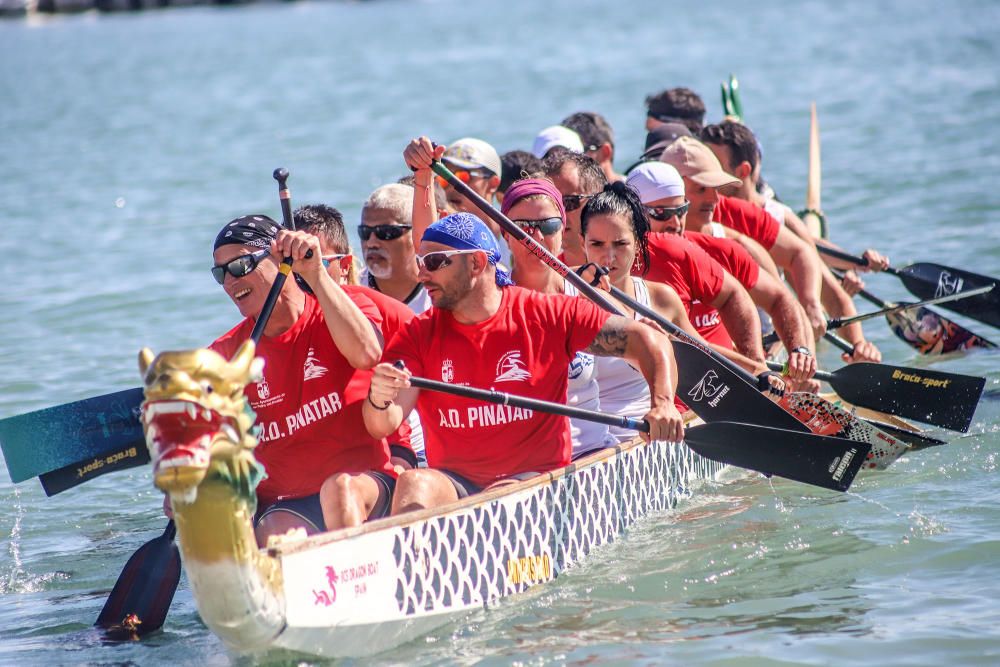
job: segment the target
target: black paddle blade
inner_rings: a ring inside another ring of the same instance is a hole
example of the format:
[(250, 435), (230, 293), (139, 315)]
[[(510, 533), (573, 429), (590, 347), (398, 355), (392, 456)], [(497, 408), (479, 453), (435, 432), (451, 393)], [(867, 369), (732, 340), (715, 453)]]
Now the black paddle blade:
[[(934, 263), (916, 263), (899, 270), (898, 274), (909, 291), (923, 299), (929, 299), (996, 284), (999, 281), (993, 278)], [(1000, 328), (1000, 292), (996, 289), (984, 294), (940, 304), (942, 307), (996, 327)]]
[(110, 594), (95, 624), (105, 629), (110, 637), (116, 639), (136, 639), (162, 627), (179, 581), (181, 566), (179, 551), (174, 541), (175, 525), (171, 519), (162, 535), (148, 542), (137, 550), (129, 559)]
[(678, 375), (677, 397), (706, 422), (725, 421), (764, 424), (777, 428), (804, 432), (808, 432), (807, 427), (733, 372), (693, 345), (677, 340), (672, 340)]
[(689, 428), (685, 436), (685, 441), (689, 447), (702, 456), (720, 462), (836, 491), (846, 491), (864, 463), (872, 445), (845, 439), (742, 423), (726, 422), (714, 422)]
[(940, 355), (979, 348), (990, 349), (997, 348), (996, 344), (964, 328), (924, 306), (915, 310), (887, 314), (886, 319), (893, 333), (899, 338), (922, 354), (927, 355)]
[(986, 378), (864, 362), (848, 365), (830, 374), (829, 384), (847, 402), (864, 407), (953, 430), (967, 432), (985, 386)]

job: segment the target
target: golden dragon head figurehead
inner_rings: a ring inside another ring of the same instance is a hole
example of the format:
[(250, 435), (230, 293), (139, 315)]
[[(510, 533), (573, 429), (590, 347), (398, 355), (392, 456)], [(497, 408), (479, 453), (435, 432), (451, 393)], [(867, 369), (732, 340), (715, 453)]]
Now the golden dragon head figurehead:
[(153, 463), (154, 481), (157, 488), (192, 503), (199, 485), (214, 464), (222, 475), (252, 493), (259, 475), (250, 480), (245, 479), (248, 469), (260, 468), (251, 453), (257, 442), (253, 431), (254, 415), (243, 394), (245, 385), (260, 378), (264, 361), (255, 358), (255, 345), (247, 340), (229, 362), (213, 350), (173, 351), (163, 352), (155, 357), (147, 347), (139, 353), (139, 366), (144, 378), (145, 394), (142, 417), (147, 442)]

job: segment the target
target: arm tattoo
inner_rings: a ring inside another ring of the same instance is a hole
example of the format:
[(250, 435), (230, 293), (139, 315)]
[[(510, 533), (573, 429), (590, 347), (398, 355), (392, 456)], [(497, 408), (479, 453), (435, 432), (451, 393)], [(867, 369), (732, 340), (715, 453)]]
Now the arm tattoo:
[(622, 357), (626, 349), (629, 337), (627, 326), (630, 322), (625, 317), (613, 315), (605, 322), (593, 341), (585, 352), (598, 356), (615, 357)]

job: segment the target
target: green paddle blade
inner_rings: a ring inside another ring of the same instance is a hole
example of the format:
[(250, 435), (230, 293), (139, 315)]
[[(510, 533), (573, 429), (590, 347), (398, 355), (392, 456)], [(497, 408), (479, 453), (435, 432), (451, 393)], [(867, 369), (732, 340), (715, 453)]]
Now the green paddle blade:
[(847, 491), (871, 450), (871, 445), (840, 438), (786, 430), (757, 425), (721, 421), (688, 428), (685, 438), (686, 444), (699, 454), (716, 461), (837, 491)]
[(164, 622), (179, 581), (181, 566), (179, 551), (174, 540), (176, 529), (172, 519), (162, 535), (148, 542), (137, 550), (129, 559), (110, 594), (95, 624), (105, 629), (112, 638), (123, 639), (134, 639), (159, 629)]
[(89, 467), (87, 479), (122, 467), (112, 467), (106, 459), (111, 456), (118, 460), (117, 454), (138, 447), (133, 458), (139, 457), (139, 449), (145, 449), (142, 426), (138, 417), (144, 392), (140, 387), (36, 411), (0, 420), (0, 444), (12, 481), (16, 483), (47, 473), (71, 466)]
[(956, 431), (967, 432), (985, 386), (985, 378), (866, 362), (848, 365), (829, 374), (829, 378), (823, 377), (846, 402)]
[(706, 422), (725, 421), (764, 424), (777, 428), (803, 432), (808, 431), (802, 423), (733, 372), (704, 352), (690, 344), (674, 339), (673, 348), (679, 375), (676, 396)]
[[(909, 291), (923, 299), (928, 299), (987, 286), (998, 283), (996, 279), (947, 266), (931, 263), (918, 263), (899, 269), (897, 274)], [(996, 289), (988, 293), (941, 304), (942, 307), (996, 327), (1000, 328), (1000, 292)]]

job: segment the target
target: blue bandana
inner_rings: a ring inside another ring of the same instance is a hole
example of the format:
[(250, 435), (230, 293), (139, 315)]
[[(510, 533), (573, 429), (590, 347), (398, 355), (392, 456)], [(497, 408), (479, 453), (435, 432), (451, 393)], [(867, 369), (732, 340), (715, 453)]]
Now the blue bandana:
[[(435, 222), (425, 230), (422, 240), (441, 244), (455, 249), (484, 251), (487, 255), (489, 263), (495, 266), (501, 257), (500, 247), (496, 238), (492, 232), (481, 219), (471, 213), (462, 212), (450, 215)], [(514, 285), (508, 273), (497, 267), (495, 279), (498, 287)]]

